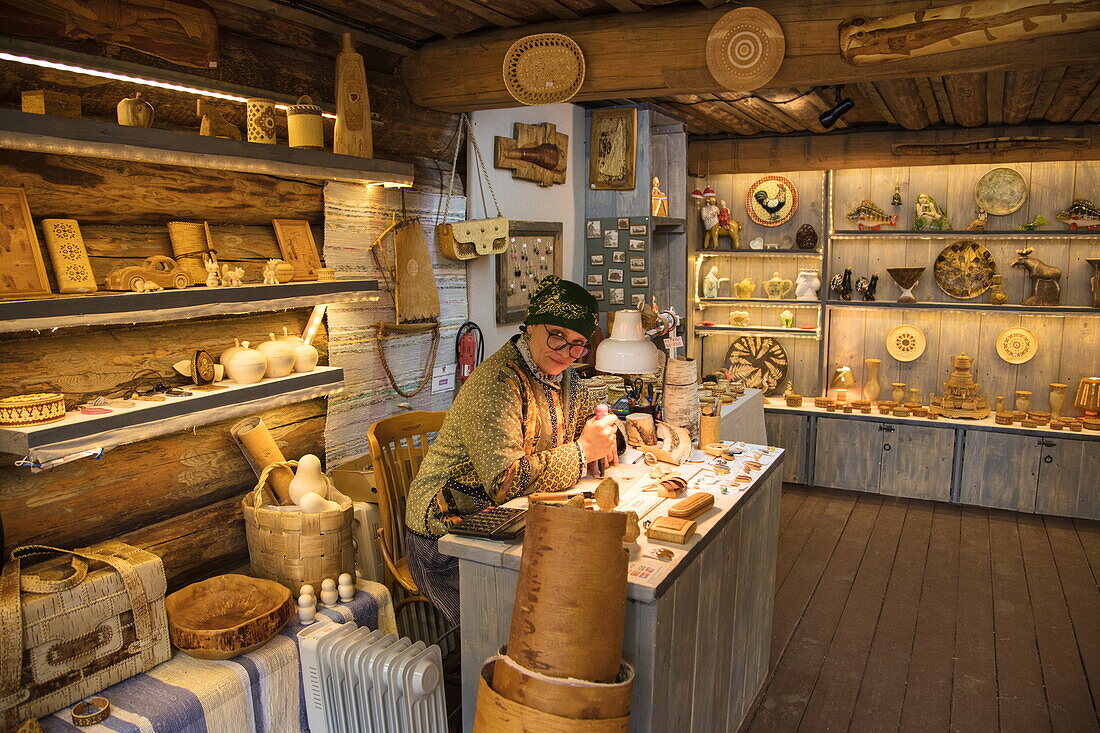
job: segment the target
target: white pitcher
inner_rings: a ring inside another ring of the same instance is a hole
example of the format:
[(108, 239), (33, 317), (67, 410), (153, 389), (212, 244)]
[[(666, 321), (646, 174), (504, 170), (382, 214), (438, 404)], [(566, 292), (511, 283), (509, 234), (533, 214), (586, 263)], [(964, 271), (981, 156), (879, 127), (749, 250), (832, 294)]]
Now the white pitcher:
[(809, 301), (817, 301), (819, 298), (818, 294), (821, 284), (818, 271), (813, 269), (801, 269), (796, 279), (796, 285), (795, 292), (796, 300)]

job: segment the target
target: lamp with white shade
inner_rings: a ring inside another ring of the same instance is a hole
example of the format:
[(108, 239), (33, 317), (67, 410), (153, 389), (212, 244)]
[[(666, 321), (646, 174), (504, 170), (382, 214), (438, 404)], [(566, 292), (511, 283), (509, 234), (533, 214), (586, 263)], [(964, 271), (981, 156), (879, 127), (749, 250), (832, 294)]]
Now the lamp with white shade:
[(610, 337), (601, 341), (596, 350), (596, 369), (601, 372), (615, 374), (643, 374), (657, 371), (659, 363), (659, 353), (657, 348), (647, 337), (643, 328), (640, 310), (621, 310), (616, 313)]

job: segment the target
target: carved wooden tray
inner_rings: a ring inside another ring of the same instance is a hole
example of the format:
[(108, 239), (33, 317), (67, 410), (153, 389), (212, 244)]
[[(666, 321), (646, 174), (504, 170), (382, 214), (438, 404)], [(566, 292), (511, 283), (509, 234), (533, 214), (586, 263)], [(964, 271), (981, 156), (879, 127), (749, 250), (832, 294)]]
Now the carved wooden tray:
[[(765, 336), (741, 336), (734, 340), (727, 353), (726, 359), (733, 378), (742, 381), (748, 387), (765, 389), (766, 394), (780, 394), (779, 388), (786, 378), (789, 363), (787, 355), (781, 344), (773, 338)], [(764, 379), (774, 380), (771, 388), (765, 388)]]
[(995, 260), (985, 246), (973, 240), (960, 240), (945, 247), (934, 262), (934, 277), (941, 290), (952, 297), (959, 299), (972, 299), (987, 291), (997, 270)]
[(277, 582), (235, 574), (226, 574), (193, 584), (167, 596), (165, 603), (172, 643), (191, 656), (202, 659), (227, 659), (255, 650), (273, 637), (293, 615), (295, 607), (289, 590)]

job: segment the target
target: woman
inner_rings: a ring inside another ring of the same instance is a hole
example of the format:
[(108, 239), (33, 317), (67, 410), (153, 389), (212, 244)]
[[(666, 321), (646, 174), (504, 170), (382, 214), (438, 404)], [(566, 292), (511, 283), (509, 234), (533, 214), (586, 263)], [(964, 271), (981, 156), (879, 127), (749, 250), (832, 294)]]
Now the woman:
[(458, 560), (438, 552), (438, 538), (462, 517), (530, 493), (567, 489), (585, 475), (587, 462), (605, 458), (614, 459), (616, 444), (616, 417), (592, 418), (595, 407), (570, 366), (586, 355), (597, 321), (598, 303), (582, 286), (550, 275), (534, 290), (521, 331), (476, 369), (462, 387), (409, 490), (406, 505), (406, 555), (410, 571), (419, 589), (456, 625), (459, 620)]

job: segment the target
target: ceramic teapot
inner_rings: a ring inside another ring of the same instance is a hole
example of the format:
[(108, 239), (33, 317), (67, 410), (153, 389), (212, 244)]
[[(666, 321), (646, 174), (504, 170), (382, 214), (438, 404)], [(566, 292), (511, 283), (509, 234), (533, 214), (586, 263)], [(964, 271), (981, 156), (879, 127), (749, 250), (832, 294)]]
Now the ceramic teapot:
[(263, 379), (268, 366), (267, 358), (264, 354), (257, 350), (249, 348), (250, 344), (248, 341), (242, 341), (239, 348), (234, 348), (228, 358), (223, 351), (222, 360), (227, 376), (236, 383), (245, 385), (257, 383)]
[(747, 299), (752, 298), (756, 287), (755, 281), (751, 278), (746, 277), (741, 281), (733, 285), (734, 296), (739, 299)]
[(771, 279), (764, 281), (763, 285), (766, 296), (770, 299), (783, 299), (793, 288), (793, 283), (788, 279), (780, 278), (778, 272), (774, 272)]
[(821, 283), (818, 271), (813, 269), (801, 269), (796, 279), (795, 294), (797, 300), (814, 301), (818, 300), (818, 292), (821, 286)]
[(269, 333), (269, 340), (262, 343), (256, 349), (267, 358), (267, 370), (265, 376), (269, 378), (276, 377), (284, 377), (290, 374), (294, 369), (294, 346), (284, 341), (276, 339), (273, 333)]

